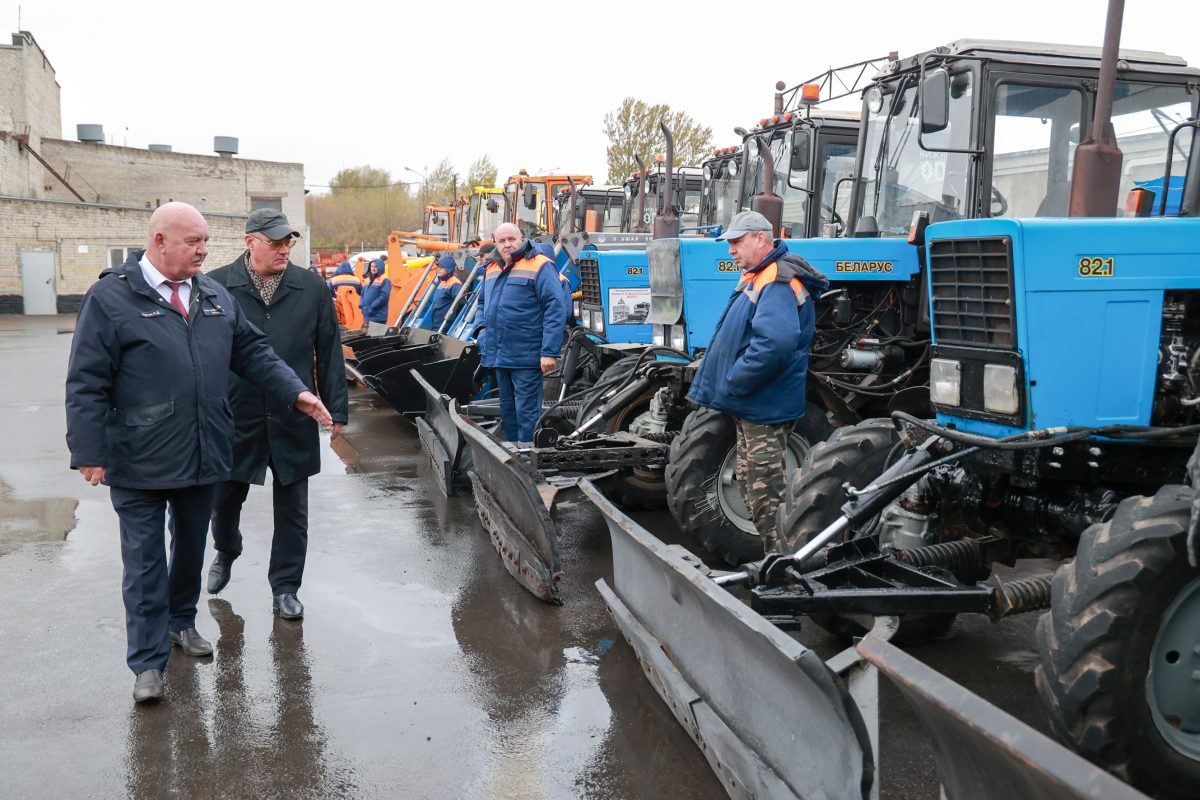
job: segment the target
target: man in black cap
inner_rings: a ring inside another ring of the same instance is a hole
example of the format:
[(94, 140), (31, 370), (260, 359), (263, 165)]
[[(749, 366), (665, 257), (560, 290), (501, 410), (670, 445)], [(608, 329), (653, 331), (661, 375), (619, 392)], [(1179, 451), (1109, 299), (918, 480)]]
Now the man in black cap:
[[(240, 513), (251, 483), (264, 485), (267, 466), (272, 469), (274, 530), (268, 576), (276, 609), (284, 619), (300, 619), (304, 609), (297, 596), (302, 580), (308, 538), (308, 477), (319, 472), (321, 458), (318, 428), (290, 406), (281, 405), (251, 384), (236, 377), (231, 380), (230, 402), (236, 422), (232, 478), (218, 486), (212, 512), (212, 527), (216, 556), (209, 570), (207, 591), (218, 594), (229, 581), (233, 562), (242, 552)], [(347, 421), (348, 403), (338, 325), (327, 285), (320, 277), (289, 262), (288, 255), (300, 236), (281, 211), (261, 209), (252, 212), (246, 221), (246, 251), (235, 261), (208, 274), (212, 279), (228, 288), (249, 320), (264, 333), (279, 356), (297, 373), (310, 390), (322, 397), (333, 420), (332, 438), (336, 438)]]

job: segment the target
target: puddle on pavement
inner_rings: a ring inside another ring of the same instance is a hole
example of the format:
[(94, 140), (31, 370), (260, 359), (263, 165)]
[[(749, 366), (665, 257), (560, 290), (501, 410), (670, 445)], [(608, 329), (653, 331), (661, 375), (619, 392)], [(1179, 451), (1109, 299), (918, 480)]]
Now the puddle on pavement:
[[(331, 750), (326, 732), (314, 712), (310, 658), (303, 640), (303, 626), (275, 618), (269, 637), (272, 695), (266, 703), (249, 688), (243, 660), (245, 622), (226, 600), (210, 599), (207, 606), (220, 631), (214, 643), (215, 657), (211, 662), (172, 657), (166, 676), (168, 702), (148, 707), (133, 706), (129, 714), (128, 747), (125, 760), (127, 793), (130, 798), (199, 797), (227, 792), (246, 797), (340, 797), (357, 795), (350, 764)], [(265, 717), (254, 713), (265, 709)]]
[(72, 498), (58, 498), (19, 500), (13, 497), (11, 487), (0, 480), (0, 556), (10, 554), (26, 544), (45, 542), (63, 542), (76, 525), (75, 511), (79, 502)]

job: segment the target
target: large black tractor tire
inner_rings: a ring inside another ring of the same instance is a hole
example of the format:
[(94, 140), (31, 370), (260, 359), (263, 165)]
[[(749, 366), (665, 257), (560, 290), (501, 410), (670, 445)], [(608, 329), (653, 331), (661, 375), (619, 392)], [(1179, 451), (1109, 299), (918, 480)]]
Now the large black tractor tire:
[[(666, 491), (662, 470), (643, 468), (625, 468), (607, 482), (615, 502), (628, 509), (661, 509), (665, 503)], [(601, 373), (597, 385), (608, 384), (585, 396), (580, 410), (576, 417), (576, 424), (580, 425), (593, 416), (603, 404), (603, 395), (629, 376), (638, 362), (638, 356), (626, 356), (613, 363)], [(623, 408), (604, 425), (602, 431), (612, 433), (627, 430), (636, 417), (648, 410), (656, 389), (650, 388)]]
[[(793, 473), (778, 512), (778, 526), (781, 551), (793, 552), (819, 533), (840, 516), (840, 508), (849, 498), (842, 487), (847, 483), (856, 488), (862, 488), (884, 471), (889, 454), (898, 441), (894, 425), (889, 419), (869, 419), (854, 426), (841, 428), (810, 451), (801, 468)], [(952, 613), (901, 614), (900, 627), (892, 641), (899, 645), (909, 645), (945, 636), (953, 625), (956, 615)], [(814, 615), (813, 620), (825, 630), (848, 641), (865, 634), (866, 630), (860, 623), (850, 618), (831, 614)]]
[(1189, 566), (1184, 548), (1192, 491), (1185, 486), (1165, 486), (1154, 497), (1134, 496), (1122, 501), (1110, 521), (1090, 526), (1082, 535), (1075, 558), (1059, 567), (1053, 579), (1051, 609), (1038, 622), (1036, 637), (1040, 661), (1035, 673), (1037, 687), (1055, 733), (1083, 756), (1157, 798), (1195, 798), (1200, 795), (1200, 713), (1195, 700), (1200, 674), (1200, 570)]
[[(763, 540), (754, 527), (734, 475), (736, 464), (736, 423), (731, 416), (702, 407), (687, 417), (678, 436), (672, 442), (669, 463), (665, 471), (668, 506), (681, 528), (691, 539), (728, 564), (734, 566), (762, 558), (764, 554)], [(810, 403), (805, 416), (797, 422), (790, 438), (788, 463), (779, 465), (781, 470), (795, 470), (811, 447), (828, 436), (832, 429), (821, 410)]]

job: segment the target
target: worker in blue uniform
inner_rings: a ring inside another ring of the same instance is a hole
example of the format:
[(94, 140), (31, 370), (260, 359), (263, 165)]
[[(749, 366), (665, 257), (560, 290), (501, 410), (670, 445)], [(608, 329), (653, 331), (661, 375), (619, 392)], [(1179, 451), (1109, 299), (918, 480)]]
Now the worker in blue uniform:
[(534, 426), (542, 411), (543, 375), (556, 370), (561, 349), (568, 306), (554, 262), (535, 252), (533, 246), (513, 223), (502, 223), (493, 234), (499, 261), (489, 262), (484, 275), (477, 326), (482, 357), (481, 364), (494, 370), (499, 388), (501, 419), (508, 441), (532, 442)]

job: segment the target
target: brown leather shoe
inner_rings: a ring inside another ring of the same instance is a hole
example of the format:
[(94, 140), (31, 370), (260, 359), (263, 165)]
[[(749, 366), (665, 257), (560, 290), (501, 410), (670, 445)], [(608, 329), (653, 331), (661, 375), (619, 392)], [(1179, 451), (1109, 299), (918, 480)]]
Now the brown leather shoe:
[(213, 655), (213, 646), (201, 636), (195, 628), (182, 631), (170, 631), (170, 637), (173, 645), (180, 647), (186, 655), (199, 657)]

